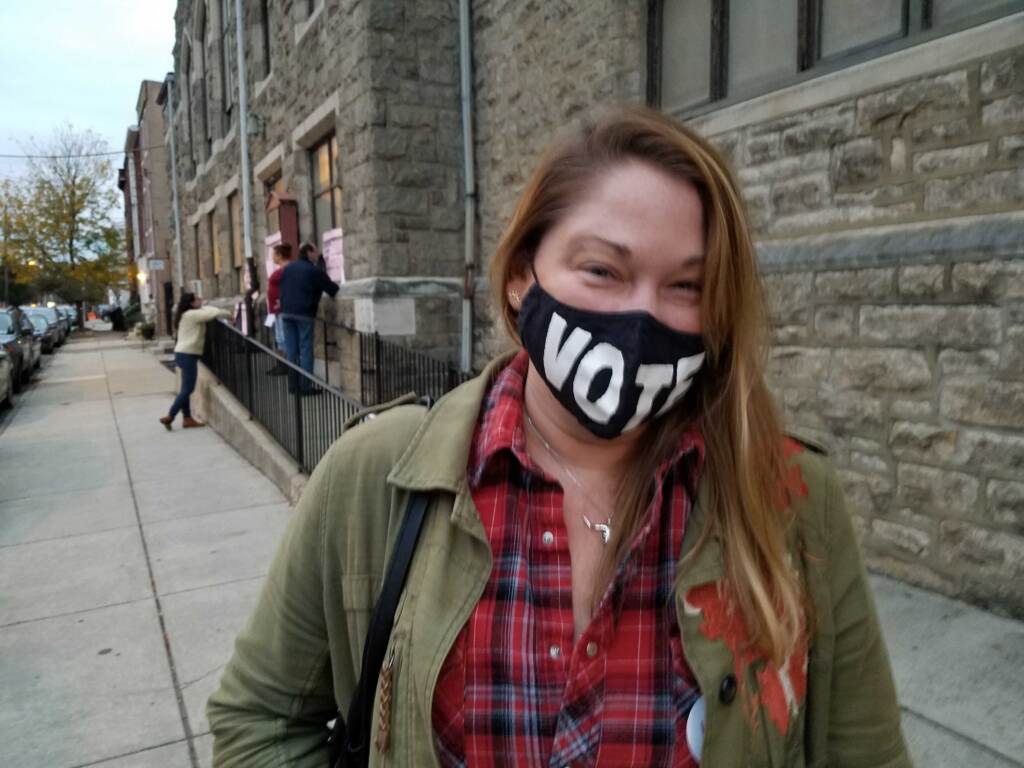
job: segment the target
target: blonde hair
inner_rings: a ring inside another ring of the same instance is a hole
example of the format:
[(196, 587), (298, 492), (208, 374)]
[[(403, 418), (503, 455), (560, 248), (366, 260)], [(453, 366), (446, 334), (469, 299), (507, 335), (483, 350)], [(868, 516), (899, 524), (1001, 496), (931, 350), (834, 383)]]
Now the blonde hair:
[(743, 202), (731, 170), (712, 145), (687, 127), (652, 110), (637, 107), (616, 110), (548, 151), (532, 174), (498, 246), (491, 268), (491, 287), (508, 332), (517, 340), (516, 311), (508, 301), (508, 283), (527, 269), (543, 236), (583, 194), (594, 178), (622, 162), (642, 161), (694, 186), (703, 202), (706, 233), (706, 254), (701, 309), (702, 333), (707, 353), (705, 366), (682, 405), (651, 425), (651, 435), (632, 458), (618, 490), (615, 534), (602, 565), (595, 595), (601, 595), (642, 521), (651, 499), (651, 481), (659, 464), (677, 447), (682, 429), (696, 421), (706, 445), (706, 462), (702, 482), (706, 489), (706, 527), (696, 547), (681, 565), (686, 568), (711, 535), (721, 540), (729, 589), (748, 628), (752, 644), (780, 665), (797, 641), (806, 615), (806, 596), (788, 560), (784, 534), (789, 521), (779, 499), (783, 470), (781, 419), (764, 379), (767, 313)]

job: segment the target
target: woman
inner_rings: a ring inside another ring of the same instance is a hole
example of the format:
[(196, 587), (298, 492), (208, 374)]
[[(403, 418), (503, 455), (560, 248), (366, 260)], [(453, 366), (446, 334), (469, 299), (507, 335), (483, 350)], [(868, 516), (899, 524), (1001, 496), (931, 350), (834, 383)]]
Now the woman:
[(429, 412), (410, 406), (393, 407), (343, 435), (313, 474), (270, 572), (257, 607), (207, 708), (218, 766), (324, 765), (326, 721), (347, 708), (356, 680), (369, 617), (406, 503), (412, 492), (429, 492), (431, 503), (390, 639), (373, 718), (370, 765), (507, 765), (832, 766), (909, 767), (889, 665), (854, 535), (834, 470), (818, 449), (785, 437), (763, 376), (765, 309), (743, 207), (733, 175), (708, 143), (664, 116), (638, 109), (614, 114), (551, 151), (535, 170), (499, 245), (490, 276), (500, 311), (520, 348), (441, 400)]
[(203, 307), (202, 299), (189, 292), (182, 292), (175, 314), (175, 326), (177, 330), (177, 341), (175, 347), (175, 365), (181, 372), (181, 381), (180, 390), (173, 402), (167, 415), (159, 419), (167, 431), (171, 431), (173, 423), (179, 411), (183, 414), (183, 428), (196, 428), (206, 426), (192, 417), (190, 406), (190, 397), (195, 388), (197, 377), (199, 359), (202, 354), (205, 342), (206, 323), (221, 318), (226, 319), (231, 317), (231, 312), (213, 307)]

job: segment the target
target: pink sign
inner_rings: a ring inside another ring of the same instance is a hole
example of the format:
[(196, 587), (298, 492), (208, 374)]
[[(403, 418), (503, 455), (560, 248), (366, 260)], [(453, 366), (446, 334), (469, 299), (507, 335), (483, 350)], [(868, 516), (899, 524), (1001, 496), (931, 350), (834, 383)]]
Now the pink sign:
[(268, 235), (265, 239), (265, 258), (266, 274), (268, 279), (277, 268), (273, 260), (273, 246), (282, 242), (282, 236), (280, 231)]
[(343, 232), (341, 228), (324, 231), (322, 252), (328, 275), (332, 281), (340, 284), (345, 282), (343, 243)]

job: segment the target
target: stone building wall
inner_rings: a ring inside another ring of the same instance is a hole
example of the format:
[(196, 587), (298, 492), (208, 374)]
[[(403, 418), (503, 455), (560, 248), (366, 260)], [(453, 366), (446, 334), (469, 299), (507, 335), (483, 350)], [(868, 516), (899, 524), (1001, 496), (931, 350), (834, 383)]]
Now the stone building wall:
[[(770, 381), (791, 429), (827, 445), (838, 467), (869, 563), (875, 570), (1017, 615), (1024, 615), (1024, 214), (1024, 49), (1020, 48), (1024, 15), (1018, 14), (952, 40), (939, 40), (753, 101), (712, 111), (687, 121), (719, 146), (733, 163), (745, 195), (774, 318)], [(642, 101), (646, 85), (644, 4), (615, 4), (596, 1), (578, 4), (473, 3), (481, 278), (478, 287), (475, 359), (478, 365), (508, 344), (487, 296), (486, 265), (541, 149), (574, 118), (620, 102)]]
[[(839, 469), (870, 565), (881, 572), (1024, 617), (1024, 214), (1024, 47), (1016, 47), (870, 89), (802, 111), (710, 136), (734, 163), (746, 198), (773, 311), (774, 337), (769, 378), (791, 428), (828, 446)], [(715, 126), (715, 115), (695, 119), (698, 129)]]
[[(436, 343), (428, 350), (447, 359), (457, 356), (462, 268), (461, 130), (459, 120), (457, 4), (452, 0), (365, 3), (354, 0), (320, 0), (308, 19), (305, 1), (270, 3), (270, 74), (266, 76), (259, 3), (244, 2), (251, 123), (250, 150), (253, 172), (253, 249), (262, 285), (266, 283), (265, 255), (267, 182), (280, 175), (286, 193), (298, 199), (300, 240), (312, 237), (310, 148), (334, 132), (339, 149), (334, 171), (342, 186), (342, 220), (348, 284), (341, 302), (323, 302), (322, 311), (327, 320), (353, 319), (362, 330), (374, 331), (372, 305), (381, 300), (377, 276), (402, 276), (410, 285), (423, 277), (436, 289), (441, 277), (446, 301), (420, 302), (411, 289), (413, 308), (401, 330), (408, 337), (427, 327)], [(205, 44), (197, 42), (204, 0), (181, 0), (177, 10), (176, 72), (178, 83), (175, 123), (187, 279), (202, 277), (204, 296), (233, 298), (239, 291), (238, 281), (229, 268), (231, 248), (227, 197), (238, 190), (239, 164), (237, 105), (230, 126), (220, 123), (220, 2), (208, 2), (210, 17)], [(207, 216), (212, 210), (224, 269), (215, 276)], [(186, 89), (185, 62), (205, 50), (208, 67), (204, 78), (194, 64), (194, 83)], [(205, 151), (202, 101), (204, 89), (212, 95), (208, 108), (213, 138), (211, 152)], [(192, 147), (188, 140), (188, 97), (192, 93)], [(333, 356), (347, 353), (342, 347), (331, 347)], [(354, 301), (371, 310), (355, 312)], [(232, 49), (228, 67), (236, 66)]]
[(569, 125), (603, 105), (643, 101), (645, 90), (646, 13), (644, 3), (603, 0), (517, 3), (499, 0), (473, 1), (473, 36), (475, 151), (477, 173), (479, 238), (475, 309), (474, 360), (477, 368), (510, 344), (501, 322), (496, 323), (488, 287), (487, 272), (501, 234), (529, 175), (544, 149)]

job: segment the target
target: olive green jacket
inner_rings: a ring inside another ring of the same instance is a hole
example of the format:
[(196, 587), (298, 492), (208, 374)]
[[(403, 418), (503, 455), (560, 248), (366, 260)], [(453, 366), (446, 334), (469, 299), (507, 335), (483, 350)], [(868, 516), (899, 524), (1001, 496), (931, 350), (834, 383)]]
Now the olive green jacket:
[[(315, 470), (291, 520), (251, 618), (237, 640), (234, 654), (206, 708), (214, 741), (215, 767), (327, 766), (326, 723), (347, 706), (355, 686), (371, 612), (411, 490), (431, 492), (431, 501), (387, 651), (394, 659), (391, 705), (382, 716), (379, 694), (374, 707), (373, 737), (386, 716), (391, 735), (385, 752), (371, 746), (371, 766), (438, 766), (431, 725), (433, 692), (444, 660), (482, 593), (492, 566), (490, 547), (467, 485), (466, 471), (471, 439), (490, 377), (506, 360), (497, 360), (482, 375), (450, 393), (427, 412), (420, 406), (394, 405), (343, 434)], [(720, 545), (713, 537), (677, 579), (676, 606), (686, 657), (707, 702), (702, 768), (764, 767), (909, 768), (890, 667), (859, 551), (834, 470), (824, 457), (808, 449), (792, 457), (804, 495), (796, 494), (797, 523), (790, 533), (794, 561), (802, 572), (816, 612), (806, 679), (806, 698), (788, 713), (785, 731), (779, 729), (768, 702), (768, 664), (734, 652), (736, 639), (715, 635), (692, 602), (714, 593), (724, 574)], [(682, 557), (694, 547), (703, 526), (701, 492), (685, 533)]]

